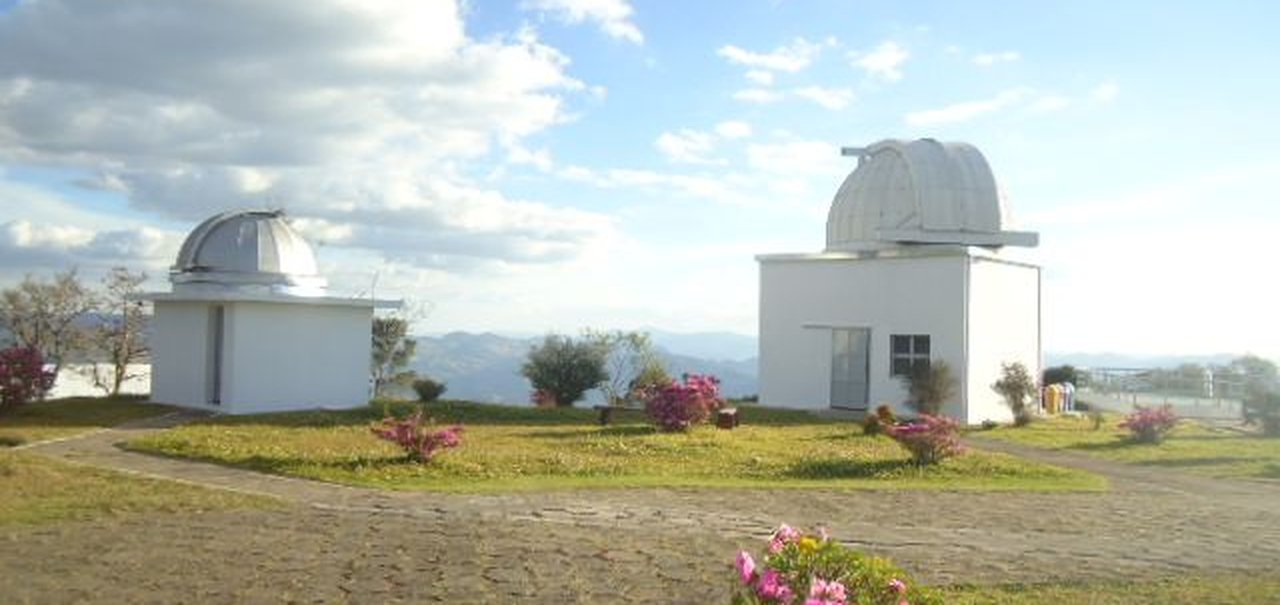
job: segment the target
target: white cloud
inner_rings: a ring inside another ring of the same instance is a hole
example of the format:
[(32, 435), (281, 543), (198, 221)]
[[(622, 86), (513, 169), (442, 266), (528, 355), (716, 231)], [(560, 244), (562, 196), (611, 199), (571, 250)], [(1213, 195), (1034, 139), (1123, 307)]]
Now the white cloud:
[(1119, 93), (1119, 86), (1113, 82), (1106, 82), (1099, 85), (1090, 91), (1090, 97), (1095, 101), (1099, 103), (1108, 103), (1115, 100)]
[(972, 62), (976, 65), (982, 67), (988, 67), (1000, 63), (1014, 62), (1021, 59), (1020, 53), (1015, 51), (1002, 51), (1004, 52), (982, 53), (977, 54), (972, 57)]
[(746, 79), (753, 83), (762, 86), (769, 86), (774, 83), (775, 77), (773, 72), (765, 70), (748, 70), (745, 74)]
[(910, 55), (907, 50), (895, 42), (887, 41), (882, 43), (870, 52), (850, 54), (854, 65), (866, 71), (869, 75), (890, 81), (895, 81), (902, 78), (901, 66), (909, 59)]
[(962, 122), (1012, 106), (1025, 100), (1029, 94), (1028, 89), (1018, 88), (1003, 91), (991, 98), (987, 99), (958, 103), (935, 109), (917, 111), (906, 114), (905, 121), (909, 126), (933, 126), (944, 124)]
[(637, 44), (643, 44), (644, 35), (632, 20), (634, 9), (626, 0), (527, 0), (521, 4), (524, 8), (536, 10), (553, 14), (566, 23), (574, 24), (590, 21), (595, 23), (610, 37), (624, 40)]
[(855, 97), (853, 91), (847, 88), (827, 88), (815, 86), (796, 88), (792, 93), (797, 96), (811, 101), (829, 110), (839, 110), (844, 108), (854, 101)]
[(768, 70), (794, 73), (804, 70), (819, 56), (823, 48), (823, 44), (809, 41), (803, 38), (797, 38), (787, 44), (768, 52), (753, 52), (734, 45), (725, 45), (717, 50), (717, 54), (732, 63), (758, 70)]
[(1028, 105), (1028, 109), (1035, 113), (1044, 113), (1062, 110), (1070, 107), (1073, 103), (1071, 99), (1063, 96), (1053, 95), (1046, 95), (1038, 98)]
[(720, 136), (726, 139), (737, 139), (752, 136), (753, 130), (750, 124), (742, 121), (735, 121), (734, 120), (721, 122), (715, 125), (715, 132)]
[[(566, 120), (565, 97), (593, 93), (565, 72), (569, 58), (538, 40), (531, 30), (477, 42), (467, 37), (457, 3), (335, 0), (198, 4), (179, 11), (159, 10), (149, 1), (46, 0), (20, 4), (0, 16), (0, 162), (84, 171), (98, 176), (84, 183), (127, 195), (133, 209), (155, 218), (191, 222), (232, 207), (279, 204), (338, 245), (375, 250), (386, 258), (426, 259), (434, 265), (475, 262), (547, 262), (571, 258), (616, 231), (613, 221), (601, 215), (508, 197), (467, 177), (468, 167), (506, 150), (506, 161), (552, 170), (549, 151), (524, 147), (523, 140)], [(120, 252), (122, 241), (94, 236), (100, 245)]]
[(784, 176), (809, 175), (836, 178), (848, 170), (848, 160), (840, 155), (839, 147), (828, 142), (801, 140), (767, 144), (752, 144), (747, 147), (746, 154), (748, 165), (761, 172)]
[(655, 141), (654, 146), (670, 161), (678, 163), (705, 164), (719, 163), (708, 156), (715, 147), (715, 136), (709, 133), (686, 129), (673, 132), (662, 132)]
[(758, 104), (768, 104), (775, 103), (782, 100), (785, 96), (782, 92), (769, 89), (755, 88), (736, 91), (733, 95), (733, 98), (739, 101)]

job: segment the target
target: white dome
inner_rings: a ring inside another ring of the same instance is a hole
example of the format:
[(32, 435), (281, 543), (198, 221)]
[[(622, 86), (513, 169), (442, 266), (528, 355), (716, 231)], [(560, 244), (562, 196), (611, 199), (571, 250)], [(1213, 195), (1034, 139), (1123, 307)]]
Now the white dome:
[(176, 289), (194, 287), (231, 287), (241, 289), (261, 289), (290, 294), (319, 294), (327, 284), (319, 274), (312, 247), (288, 225), (280, 211), (235, 211), (217, 215), (208, 219), (195, 228), (184, 242), (169, 276)]
[(827, 250), (856, 250), (904, 244), (953, 244), (997, 247), (1007, 245), (1035, 246), (1038, 241), (1036, 233), (1006, 231), (1009, 223), (1007, 210), (990, 168), (982, 154), (974, 146), (963, 143), (941, 143), (930, 138), (912, 141), (885, 140), (865, 148), (852, 150), (859, 158), (859, 165), (844, 181), (833, 200), (827, 223)]

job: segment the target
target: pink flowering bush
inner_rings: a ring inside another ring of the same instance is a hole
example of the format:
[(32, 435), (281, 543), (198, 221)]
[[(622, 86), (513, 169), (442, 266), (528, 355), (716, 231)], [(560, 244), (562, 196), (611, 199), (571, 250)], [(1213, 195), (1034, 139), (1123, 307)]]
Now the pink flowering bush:
[(739, 551), (735, 563), (738, 587), (731, 602), (737, 605), (783, 604), (809, 605), (931, 605), (943, 602), (937, 594), (914, 584), (904, 571), (885, 559), (869, 556), (830, 540), (824, 531), (807, 533), (783, 524), (772, 534), (761, 560), (757, 561), (748, 551)]
[(43, 357), (37, 349), (29, 347), (12, 347), (0, 351), (0, 412), (18, 407), (42, 396), (53, 386), (55, 377), (53, 372), (45, 370)]
[(435, 431), (433, 423), (425, 419), (421, 410), (405, 418), (401, 419), (390, 417), (384, 418), (381, 422), (371, 426), (371, 431), (380, 438), (397, 444), (414, 460), (426, 464), (441, 451), (458, 447), (461, 443), (462, 426), (456, 425)]
[(724, 404), (719, 395), (719, 380), (712, 375), (685, 374), (682, 382), (672, 382), (664, 386), (649, 389), (645, 394), (646, 403), (645, 408), (647, 414), (663, 431), (686, 431), (690, 426), (706, 421), (712, 413)]
[(933, 464), (951, 456), (959, 455), (964, 449), (959, 438), (959, 423), (947, 417), (922, 414), (919, 418), (908, 423), (888, 427), (886, 433), (911, 453), (914, 462), (922, 465)]
[(1134, 413), (1130, 414), (1121, 422), (1120, 427), (1129, 430), (1134, 441), (1140, 443), (1159, 443), (1177, 424), (1178, 418), (1171, 406), (1167, 404), (1158, 408), (1150, 407), (1139, 407)]

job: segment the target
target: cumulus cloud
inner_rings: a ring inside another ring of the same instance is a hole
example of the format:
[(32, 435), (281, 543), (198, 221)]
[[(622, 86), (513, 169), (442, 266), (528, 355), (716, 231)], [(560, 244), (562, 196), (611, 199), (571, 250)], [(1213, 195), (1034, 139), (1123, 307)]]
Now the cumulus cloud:
[(851, 58), (855, 66), (865, 71), (868, 75), (889, 81), (895, 81), (902, 78), (901, 66), (909, 59), (910, 55), (907, 50), (895, 42), (891, 41), (885, 41), (871, 51), (860, 53), (852, 53)]
[(972, 63), (980, 67), (988, 67), (1000, 63), (1004, 63), (1017, 61), (1021, 59), (1020, 53), (1015, 51), (1002, 51), (1004, 52), (981, 53), (975, 54), (972, 58)]
[[(376, 250), (388, 257), (424, 257), (537, 263), (571, 257), (615, 229), (607, 217), (532, 201), (511, 199), (468, 176), (468, 166), (505, 149), (507, 162), (552, 170), (549, 152), (525, 147), (521, 141), (567, 119), (566, 102), (572, 95), (591, 95), (590, 88), (566, 74), (569, 59), (528, 30), (483, 40), (468, 38), (457, 3), (359, 0), (274, 1), (236, 0), (163, 10), (147, 0), (46, 0), (19, 4), (0, 16), (0, 162), (84, 170), (96, 176), (81, 183), (126, 194), (134, 208), (162, 219), (194, 221), (230, 207), (282, 206), (327, 242)], [(119, 251), (129, 247), (122, 241), (93, 235), (98, 244)], [(43, 248), (75, 251), (84, 248), (45, 242)], [(612, 13), (587, 8), (584, 19)]]
[(718, 123), (715, 127), (715, 132), (720, 136), (726, 139), (735, 139), (748, 137), (752, 135), (753, 130), (750, 124), (746, 122), (729, 120)]
[(135, 229), (98, 231), (74, 226), (36, 223), (20, 220), (0, 224), (0, 255), (6, 259), (5, 265), (20, 265), (30, 267), (79, 267), (102, 268), (121, 265), (130, 266), (142, 266), (153, 269), (163, 266), (172, 261), (181, 240), (180, 234), (144, 227)]
[(634, 9), (626, 0), (527, 0), (521, 4), (524, 8), (541, 11), (554, 15), (566, 23), (575, 24), (589, 21), (594, 23), (608, 36), (641, 45), (644, 40), (643, 32), (632, 21)]
[(1030, 93), (1027, 89), (1018, 88), (1003, 91), (991, 98), (957, 103), (939, 108), (917, 111), (908, 113), (905, 118), (906, 123), (911, 126), (934, 126), (944, 124), (963, 122), (1010, 107), (1025, 100)]
[(756, 104), (769, 104), (779, 102), (785, 97), (784, 93), (775, 90), (762, 88), (752, 88), (737, 91), (733, 94), (733, 98), (739, 101)]
[(715, 145), (715, 136), (709, 133), (686, 129), (682, 129), (674, 132), (663, 132), (655, 141), (654, 146), (670, 161), (679, 163), (708, 164), (719, 163), (709, 156)]
[(716, 53), (731, 63), (758, 70), (767, 70), (793, 73), (801, 71), (810, 66), (823, 50), (823, 44), (809, 41), (801, 37), (771, 51), (763, 52), (750, 51), (735, 45), (726, 45), (719, 48)]
[(811, 101), (829, 110), (839, 110), (844, 108), (854, 101), (855, 97), (853, 91), (847, 88), (828, 88), (817, 86), (796, 88), (792, 93), (797, 96)]

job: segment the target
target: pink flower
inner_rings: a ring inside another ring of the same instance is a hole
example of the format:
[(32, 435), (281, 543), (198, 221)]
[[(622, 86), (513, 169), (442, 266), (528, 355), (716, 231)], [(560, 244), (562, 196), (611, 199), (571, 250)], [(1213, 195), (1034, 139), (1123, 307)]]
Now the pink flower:
[(847, 596), (846, 591), (846, 587), (838, 581), (828, 581), (815, 577), (811, 583), (809, 594), (809, 598), (806, 602), (806, 605), (845, 605)]
[(895, 578), (891, 580), (888, 584), (889, 590), (897, 594), (902, 595), (906, 593), (907, 589), (906, 584), (900, 580)]
[(753, 558), (747, 551), (743, 550), (738, 553), (736, 562), (736, 566), (743, 584), (750, 584), (755, 577), (755, 563)]
[(794, 596), (793, 592), (779, 573), (774, 570), (766, 570), (764, 574), (760, 579), (756, 589), (757, 594), (762, 598), (768, 600), (778, 603), (790, 603)]

